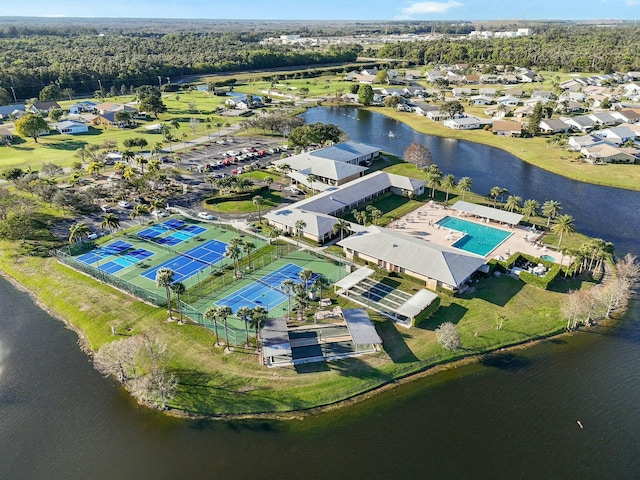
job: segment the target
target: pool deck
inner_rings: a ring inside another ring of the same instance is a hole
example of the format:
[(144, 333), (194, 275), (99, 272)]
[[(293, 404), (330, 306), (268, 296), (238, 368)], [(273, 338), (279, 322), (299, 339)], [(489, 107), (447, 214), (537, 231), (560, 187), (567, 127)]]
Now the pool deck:
[[(432, 242), (436, 244), (450, 247), (461, 238), (462, 234), (455, 231), (451, 232), (449, 228), (441, 228), (435, 224), (446, 216), (457, 217), (473, 223), (481, 224), (505, 231), (511, 232), (510, 236), (493, 250), (484, 257), (488, 259), (494, 258), (505, 259), (515, 252), (519, 252), (538, 257), (545, 254), (554, 257), (556, 262), (560, 261), (561, 254), (536, 244), (542, 232), (538, 231), (534, 233), (523, 227), (512, 228), (493, 221), (489, 223), (481, 222), (473, 216), (461, 214), (454, 210), (446, 208), (440, 205), (427, 203), (412, 212), (389, 224), (388, 228)], [(562, 263), (568, 265), (571, 259), (566, 255)]]

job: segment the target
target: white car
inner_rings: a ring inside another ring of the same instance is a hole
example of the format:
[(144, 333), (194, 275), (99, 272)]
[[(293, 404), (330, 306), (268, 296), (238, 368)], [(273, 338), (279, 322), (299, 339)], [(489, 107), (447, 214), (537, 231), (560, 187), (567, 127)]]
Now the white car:
[(108, 205), (104, 205), (100, 206), (100, 208), (103, 212), (107, 213), (111, 212), (111, 207)]
[(199, 212), (198, 215), (199, 218), (207, 220), (213, 220), (214, 218), (212, 215), (206, 212)]
[(164, 210), (153, 210), (151, 213), (152, 216), (157, 217), (164, 217), (168, 215)]
[(130, 203), (126, 201), (119, 201), (117, 205), (123, 208), (127, 208), (127, 209), (132, 207)]

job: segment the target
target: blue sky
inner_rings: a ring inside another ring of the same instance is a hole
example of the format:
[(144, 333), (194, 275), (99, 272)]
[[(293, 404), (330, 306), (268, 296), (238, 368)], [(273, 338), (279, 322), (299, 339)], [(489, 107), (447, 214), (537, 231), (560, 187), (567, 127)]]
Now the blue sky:
[(633, 20), (640, 17), (640, 0), (447, 0), (425, 1), (381, 0), (244, 0), (235, 2), (227, 0), (23, 0), (10, 3), (12, 8), (3, 10), (2, 15), (35, 16), (102, 17), (235, 19), (298, 20), (452, 20), (525, 19), (618, 19)]

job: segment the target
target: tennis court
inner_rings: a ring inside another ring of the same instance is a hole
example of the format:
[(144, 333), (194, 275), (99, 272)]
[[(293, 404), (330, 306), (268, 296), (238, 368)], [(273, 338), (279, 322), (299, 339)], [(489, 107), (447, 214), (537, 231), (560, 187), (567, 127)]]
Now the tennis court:
[(170, 268), (174, 273), (174, 282), (180, 282), (193, 276), (216, 264), (222, 260), (228, 244), (214, 239), (181, 253), (158, 265), (142, 273), (141, 275), (151, 280), (155, 281), (157, 271), (162, 268)]
[[(77, 259), (86, 264), (93, 265), (99, 269), (107, 273), (114, 273), (138, 263), (152, 256), (153, 252), (140, 248), (132, 250), (133, 246), (132, 244), (120, 240), (79, 256)], [(100, 261), (109, 259), (101, 264)]]
[(144, 240), (167, 246), (174, 246), (184, 241), (188, 240), (207, 231), (204, 227), (193, 224), (188, 225), (185, 221), (178, 219), (170, 219), (160, 224), (155, 225), (138, 232), (138, 236)]
[[(268, 311), (288, 300), (287, 294), (281, 290), (281, 285), (284, 280), (292, 280), (297, 283), (301, 283), (299, 275), (303, 269), (297, 265), (289, 263), (238, 290), (216, 302), (216, 305), (225, 306), (229, 306), (235, 314), (239, 308), (244, 307), (253, 308), (257, 306), (262, 306)], [(309, 282), (311, 286), (319, 274), (314, 274)]]

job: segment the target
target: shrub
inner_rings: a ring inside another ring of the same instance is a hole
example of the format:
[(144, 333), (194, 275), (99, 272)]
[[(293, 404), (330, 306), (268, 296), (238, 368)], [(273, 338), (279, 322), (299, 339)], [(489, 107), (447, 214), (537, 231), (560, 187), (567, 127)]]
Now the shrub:
[(445, 322), (440, 325), (435, 331), (436, 337), (439, 344), (444, 348), (448, 350), (453, 350), (457, 349), (461, 347), (461, 337), (456, 327), (456, 325), (451, 322)]

